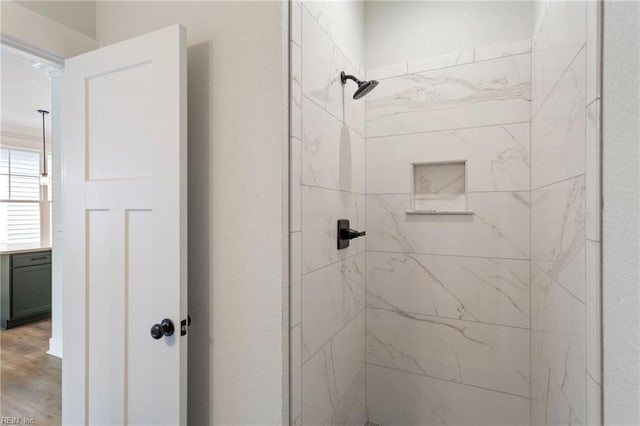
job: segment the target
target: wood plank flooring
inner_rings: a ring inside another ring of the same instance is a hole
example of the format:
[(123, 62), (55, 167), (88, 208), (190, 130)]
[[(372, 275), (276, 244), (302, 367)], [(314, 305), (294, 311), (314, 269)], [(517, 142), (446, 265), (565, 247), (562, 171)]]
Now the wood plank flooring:
[(43, 320), (9, 329), (0, 331), (0, 415), (23, 418), (32, 418), (36, 425), (61, 425), (61, 360), (46, 353), (51, 330), (51, 320)]

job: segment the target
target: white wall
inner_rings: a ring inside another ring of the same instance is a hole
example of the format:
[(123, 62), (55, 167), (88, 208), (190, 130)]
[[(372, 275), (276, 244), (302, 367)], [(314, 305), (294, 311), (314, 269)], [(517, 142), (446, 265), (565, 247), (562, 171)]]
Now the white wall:
[(640, 144), (640, 4), (636, 2), (604, 2), (603, 93), (603, 187), (604, 199), (603, 222), (603, 311), (604, 355), (604, 422), (609, 425), (635, 425), (640, 423), (640, 302), (640, 274), (639, 270), (640, 254)]
[(71, 1), (61, 1), (57, 0), (37, 1), (30, 0), (26, 1), (15, 1), (22, 6), (62, 24), (95, 39), (96, 0), (85, 1), (81, 0)]
[[(286, 267), (287, 179), (286, 148), (286, 76), (286, 6), (280, 3), (186, 2), (102, 2), (97, 9), (96, 27), (100, 44), (105, 45), (175, 23), (185, 24), (189, 34), (189, 67), (190, 259), (189, 264), (192, 325), (190, 344), (190, 424), (281, 424), (287, 411), (286, 356), (287, 333), (283, 332), (287, 294)], [(95, 48), (97, 41), (57, 22), (69, 17), (58, 9), (38, 8), (38, 14), (14, 2), (1, 2), (2, 33), (62, 58), (73, 56)], [(52, 351), (60, 349), (52, 340)], [(57, 329), (54, 317), (54, 338)]]
[(188, 50), (189, 238), (189, 307), (192, 318), (189, 346), (189, 424), (280, 424), (285, 423), (287, 363), (286, 303), (287, 227), (287, 62), (287, 4), (279, 2), (132, 2), (99, 2), (97, 6), (96, 35), (102, 46), (179, 22), (187, 27)]
[(370, 69), (396, 63), (435, 57), (453, 52), (531, 38), (533, 24), (534, 2), (525, 1), (503, 2), (463, 1), (367, 1), (365, 5), (365, 66)]
[(95, 39), (79, 32), (44, 15), (35, 12), (13, 1), (2, 1), (0, 4), (1, 30), (3, 38), (16, 39), (60, 58), (66, 58), (80, 54), (95, 48), (97, 44)]

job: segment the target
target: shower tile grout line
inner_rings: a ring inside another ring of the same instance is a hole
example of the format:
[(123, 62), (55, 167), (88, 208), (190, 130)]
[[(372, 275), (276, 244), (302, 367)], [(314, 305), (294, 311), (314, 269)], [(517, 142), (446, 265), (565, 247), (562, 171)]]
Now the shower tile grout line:
[[(471, 191), (469, 190), (465, 192), (468, 194), (481, 194), (490, 193), (488, 194), (495, 193), (509, 193), (526, 192), (530, 192), (530, 189), (519, 189), (515, 190), (479, 190)], [(411, 195), (411, 192), (371, 192), (364, 195), (371, 196), (398, 196)]]
[(350, 318), (329, 338), (317, 349), (302, 362), (301, 361), (302, 368), (306, 364), (313, 358), (325, 347), (332, 342), (335, 337), (355, 320), (360, 314), (364, 314), (366, 308), (365, 308), (363, 304), (363, 308), (360, 310)]
[[(339, 118), (325, 107), (319, 104), (316, 100), (309, 96), (305, 94), (302, 88), (302, 83), (301, 86), (301, 101), (303, 97), (312, 103), (326, 113), (332, 118), (336, 120), (340, 123), (346, 126), (347, 128), (355, 133), (362, 138), (365, 139), (367, 138), (356, 129), (342, 118)], [(343, 116), (344, 114), (344, 105), (343, 107)]]
[[(580, 54), (586, 47), (586, 42), (581, 44), (580, 48), (577, 49), (576, 54), (572, 58), (568, 65), (562, 72), (554, 83), (553, 85), (542, 101), (538, 106), (538, 107), (534, 112), (532, 108), (531, 119), (532, 124), (539, 113), (545, 105), (550, 96), (553, 92), (566, 73), (573, 65), (576, 59)], [(533, 98), (532, 101), (533, 104)]]
[[(314, 15), (307, 6), (305, 1), (300, 1), (301, 8), (304, 8), (311, 18), (313, 19), (320, 29), (326, 36), (333, 45), (345, 59), (346, 62), (354, 69), (359, 70), (347, 57), (347, 56), (340, 46), (338, 44), (325, 29)], [(365, 67), (362, 63), (360, 66)]]
[(528, 149), (529, 161), (529, 232), (529, 257), (528, 261), (529, 281), (529, 289), (528, 293), (529, 299), (529, 392), (530, 396), (529, 405), (529, 423), (531, 426), (533, 415), (533, 365), (533, 341), (532, 337), (533, 321), (533, 297), (532, 274), (532, 242), (533, 236), (532, 232), (533, 194), (532, 188), (533, 176), (533, 156), (532, 152), (533, 146), (533, 111), (534, 81), (533, 77), (534, 61), (534, 40), (532, 35), (530, 43), (529, 79), (530, 83), (529, 88), (531, 101), (529, 105), (529, 145)]
[[(477, 49), (491, 46), (482, 46), (478, 48), (468, 49), (474, 51), (474, 59), (468, 62), (459, 63), (451, 65), (425, 69), (411, 72), (408, 71), (408, 66), (409, 62), (402, 62), (395, 64), (391, 64), (391, 66), (405, 64), (407, 69), (407, 72), (401, 74), (385, 75), (381, 77), (377, 77), (376, 80), (386, 80), (405, 76), (409, 75), (431, 73), (429, 72), (445, 70), (452, 68), (466, 66), (476, 64), (481, 64), (486, 62), (519, 56), (531, 55), (531, 51), (527, 51), (499, 56), (478, 60), (475, 59), (475, 52)], [(425, 59), (429, 60), (436, 60), (443, 56), (450, 56), (447, 54), (428, 58)], [(463, 53), (462, 51), (452, 54), (452, 56), (458, 56)], [(520, 41), (528, 40), (526, 38)]]
[(572, 292), (567, 289), (562, 283), (558, 282), (558, 280), (549, 275), (548, 272), (538, 265), (536, 261), (532, 259), (531, 264), (537, 268), (549, 279), (555, 284), (565, 291), (567, 294), (571, 296), (578, 302), (582, 305), (586, 307), (586, 303), (587, 302), (583, 301)]
[[(459, 127), (438, 129), (432, 130), (412, 132), (402, 133), (396, 133), (385, 135), (366, 136), (366, 139), (372, 139), (391, 138), (403, 136), (417, 135), (437, 133), (446, 133), (461, 130), (467, 130), (481, 128), (496, 127), (512, 125), (523, 124), (530, 124), (532, 121), (516, 121), (514, 122), (499, 122), (490, 124), (482, 125)], [(370, 119), (365, 121), (371, 121)]]
[(369, 249), (365, 252), (372, 253), (383, 253), (401, 255), (415, 255), (434, 256), (445, 257), (468, 258), (475, 259), (498, 260), (513, 261), (526, 262), (530, 260), (530, 257), (522, 258), (494, 257), (487, 256), (467, 255), (446, 254), (438, 253), (433, 253), (413, 251), (397, 251), (389, 250), (373, 249)]
[(425, 374), (417, 373), (393, 367), (390, 367), (382, 365), (367, 361), (366, 364), (377, 367), (400, 372), (413, 375), (442, 381), (459, 385), (464, 386), (472, 387), (478, 389), (489, 391), (524, 399), (530, 400), (533, 398), (530, 396), (526, 396), (490, 388), (463, 382), (455, 381), (434, 376)]
[(358, 252), (331, 262), (325, 265), (311, 270), (307, 272), (303, 272), (300, 277), (304, 277), (311, 274), (322, 270), (330, 266), (332, 266), (340, 262), (347, 260), (352, 259), (352, 258), (365, 253), (365, 252), (364, 248), (363, 250), (359, 251)]
[(550, 183), (534, 188), (531, 189), (532, 192), (546, 189), (547, 188), (558, 184), (565, 183), (572, 180), (575, 180), (581, 177), (585, 177), (587, 173), (583, 172), (574, 176), (569, 177)]
[(468, 319), (451, 317), (439, 315), (429, 314), (422, 313), (399, 309), (392, 309), (369, 305), (365, 304), (365, 308), (368, 309), (376, 310), (394, 313), (400, 315), (404, 314), (428, 317), (431, 318), (437, 318), (445, 320), (460, 321), (477, 324), (499, 327), (505, 327), (513, 329), (526, 330), (531, 330), (531, 328), (506, 324), (493, 323), (484, 321), (470, 320)]
[(301, 186), (308, 187), (308, 188), (321, 189), (325, 190), (338, 192), (350, 194), (362, 196), (367, 196), (366, 192), (356, 192), (342, 189), (325, 187), (324, 186), (305, 184), (307, 183), (301, 183)]

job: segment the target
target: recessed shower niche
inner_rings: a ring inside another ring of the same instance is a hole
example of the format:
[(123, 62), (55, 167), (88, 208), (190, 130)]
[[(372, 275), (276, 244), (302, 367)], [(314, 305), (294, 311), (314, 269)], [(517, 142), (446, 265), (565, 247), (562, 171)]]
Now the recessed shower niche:
[(411, 209), (406, 214), (473, 214), (467, 207), (467, 160), (457, 160), (455, 161), (423, 162), (411, 164)]

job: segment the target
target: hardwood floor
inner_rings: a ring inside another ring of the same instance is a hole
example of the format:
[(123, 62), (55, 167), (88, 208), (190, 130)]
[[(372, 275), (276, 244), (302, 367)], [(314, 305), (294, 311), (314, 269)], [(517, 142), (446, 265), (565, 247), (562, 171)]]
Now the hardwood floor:
[(43, 320), (37, 322), (0, 331), (0, 416), (6, 416), (33, 419), (35, 425), (61, 425), (61, 359), (47, 354), (51, 325), (51, 320)]

